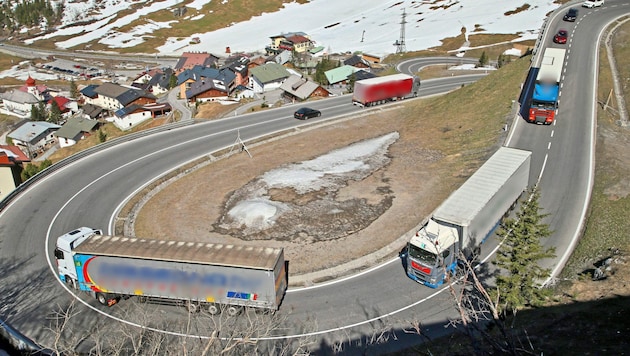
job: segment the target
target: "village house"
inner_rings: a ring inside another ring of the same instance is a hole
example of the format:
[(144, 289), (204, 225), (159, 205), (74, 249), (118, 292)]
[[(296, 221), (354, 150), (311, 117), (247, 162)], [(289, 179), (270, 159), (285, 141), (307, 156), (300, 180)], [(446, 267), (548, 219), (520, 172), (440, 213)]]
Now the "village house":
[(28, 77), (23, 86), (0, 94), (0, 98), (2, 101), (2, 105), (0, 105), (0, 112), (7, 115), (16, 116), (20, 118), (30, 118), (33, 105), (37, 105), (41, 102), (47, 102), (51, 97), (48, 88), (44, 85), (37, 85), (35, 80), (29, 76)]
[(88, 103), (87, 103), (80, 108), (80, 113), (83, 117), (87, 119), (91, 119), (95, 120), (100, 118), (103, 117), (104, 109), (98, 106)]
[(47, 106), (47, 110), (50, 112), (53, 102), (58, 106), (61, 112), (62, 118), (66, 119), (78, 112), (79, 108), (78, 109), (78, 104), (76, 101), (71, 99), (64, 96), (59, 95), (53, 97), (48, 101)]
[(289, 71), (281, 65), (274, 62), (272, 62), (250, 69), (250, 86), (255, 93), (261, 93), (279, 88), (286, 78), (290, 76)]
[(291, 33), (283, 34), (270, 37), (271, 39), (271, 44), (265, 48), (267, 55), (276, 55), (285, 50), (292, 52), (302, 53), (307, 51), (314, 47), (314, 43), (310, 39), (308, 35), (303, 32), (295, 32)]
[(371, 54), (363, 53), (361, 56), (363, 60), (364, 60), (371, 64), (380, 64), (382, 60), (380, 56), (373, 55)]
[(143, 72), (132, 81), (131, 85), (137, 88), (151, 93), (155, 95), (159, 95), (168, 92), (171, 79), (171, 77), (174, 73), (173, 69), (169, 68), (160, 69), (159, 67), (148, 71)]
[(325, 72), (324, 73), (329, 84), (335, 86), (346, 85), (348, 80), (352, 74), (360, 70), (358, 68), (348, 65), (342, 65), (342, 66), (331, 69)]
[(180, 57), (174, 68), (174, 70), (177, 75), (188, 69), (191, 69), (196, 66), (207, 67), (216, 67), (219, 59), (218, 57), (213, 55), (206, 52), (184, 52)]
[(356, 68), (363, 69), (369, 71), (370, 69), (370, 63), (358, 55), (352, 55), (352, 56), (348, 58), (343, 61), (343, 65), (347, 65), (352, 66)]
[(190, 102), (200, 101), (217, 100), (228, 97), (236, 87), (236, 74), (228, 66), (221, 69), (200, 66), (196, 66), (191, 69), (188, 69), (177, 76), (177, 81), (180, 93), (179, 94), (180, 98), (184, 98)]
[(90, 136), (92, 132), (99, 124), (98, 120), (87, 119), (81, 116), (73, 116), (67, 120), (63, 126), (57, 130), (54, 134), (58, 139), (58, 143), (61, 148), (71, 146), (75, 144), (82, 139)]
[(226, 60), (225, 66), (234, 72), (235, 76), (235, 86), (248, 86), (249, 77), (248, 75), (249, 69), (249, 65), (248, 67), (250, 61), (248, 57), (244, 56), (234, 56), (236, 57), (231, 57)]
[(36, 157), (50, 147), (56, 142), (54, 134), (61, 126), (56, 124), (42, 121), (26, 121), (13, 131), (7, 134), (7, 137), (11, 139), (13, 144), (16, 145), (31, 159)]
[(20, 149), (20, 148), (14, 145), (0, 145), (0, 201), (8, 195), (18, 186), (22, 183), (21, 174), (25, 163), (32, 161)]
[(91, 99), (91, 103), (113, 112), (133, 104), (143, 105), (144, 104), (155, 103), (156, 97), (152, 94), (142, 90), (132, 87), (124, 86), (110, 82), (106, 82), (97, 86), (93, 90), (97, 95), (96, 97)]
[(122, 130), (128, 130), (145, 121), (151, 119), (168, 114), (172, 110), (168, 103), (154, 103), (147, 103), (142, 105), (138, 104), (132, 104), (118, 110), (114, 113), (113, 122), (115, 126)]
[(303, 101), (312, 98), (324, 98), (330, 96), (330, 92), (317, 83), (295, 74), (290, 76), (284, 81), (280, 87), (283, 92), (284, 97), (292, 101)]

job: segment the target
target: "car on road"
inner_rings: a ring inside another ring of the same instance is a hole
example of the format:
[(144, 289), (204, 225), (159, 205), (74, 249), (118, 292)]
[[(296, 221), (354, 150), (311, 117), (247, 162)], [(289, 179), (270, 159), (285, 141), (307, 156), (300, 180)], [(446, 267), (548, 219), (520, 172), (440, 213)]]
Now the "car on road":
[(604, 4), (604, 0), (587, 0), (582, 3), (582, 7), (589, 8), (600, 7)]
[(554, 42), (560, 44), (566, 44), (568, 37), (568, 31), (565, 29), (560, 29), (556, 34), (553, 39)]
[(570, 8), (565, 14), (563, 18), (564, 21), (571, 22), (575, 22), (578, 14), (578, 9), (574, 8)]
[(321, 116), (321, 112), (318, 110), (306, 107), (303, 107), (299, 109), (294, 113), (294, 118), (302, 120), (307, 119), (314, 117), (318, 117)]

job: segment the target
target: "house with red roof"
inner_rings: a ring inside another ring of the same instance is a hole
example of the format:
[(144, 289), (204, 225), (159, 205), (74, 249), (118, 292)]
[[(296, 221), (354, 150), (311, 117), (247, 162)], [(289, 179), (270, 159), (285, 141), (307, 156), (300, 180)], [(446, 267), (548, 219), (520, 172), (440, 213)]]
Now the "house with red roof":
[(78, 104), (76, 101), (63, 96), (54, 96), (48, 101), (47, 106), (49, 112), (54, 101), (59, 108), (62, 114), (62, 117), (66, 119), (71, 116), (78, 111)]
[(0, 145), (0, 200), (4, 199), (9, 194), (18, 186), (22, 183), (21, 177), (21, 173), (23, 169), (23, 164), (31, 161), (20, 149), (19, 147), (12, 145)]
[(302, 53), (307, 51), (313, 47), (314, 43), (306, 33), (302, 32), (293, 32), (291, 33), (282, 34), (270, 37), (271, 39), (271, 45), (266, 47), (266, 51), (267, 55), (276, 55), (285, 50), (292, 52)]
[(178, 74), (188, 69), (191, 69), (196, 66), (209, 67), (215, 67), (219, 59), (218, 57), (213, 55), (206, 52), (184, 52), (180, 57), (174, 68), (175, 74)]

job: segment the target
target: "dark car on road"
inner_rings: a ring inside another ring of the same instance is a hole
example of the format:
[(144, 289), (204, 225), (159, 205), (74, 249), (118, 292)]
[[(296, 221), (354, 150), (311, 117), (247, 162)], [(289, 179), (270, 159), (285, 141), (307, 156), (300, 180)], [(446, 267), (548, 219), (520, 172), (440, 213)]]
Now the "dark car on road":
[(565, 21), (571, 22), (575, 22), (578, 14), (578, 9), (574, 8), (570, 8), (564, 16), (563, 19)]
[(566, 44), (568, 37), (568, 31), (565, 29), (560, 29), (554, 37), (553, 40), (555, 43), (562, 44)]
[(302, 120), (307, 119), (314, 117), (318, 117), (321, 116), (321, 111), (306, 107), (303, 107), (299, 109), (294, 113), (294, 118)]

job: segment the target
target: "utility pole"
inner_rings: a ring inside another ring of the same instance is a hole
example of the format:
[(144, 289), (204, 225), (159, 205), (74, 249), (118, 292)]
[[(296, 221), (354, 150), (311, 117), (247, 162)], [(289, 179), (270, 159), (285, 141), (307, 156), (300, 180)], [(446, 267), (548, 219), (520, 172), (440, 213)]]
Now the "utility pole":
[(406, 52), (405, 41), (405, 35), (406, 13), (404, 7), (403, 9), (402, 19), (401, 22), (400, 37), (394, 44), (397, 48), (396, 47), (396, 52), (397, 54)]

